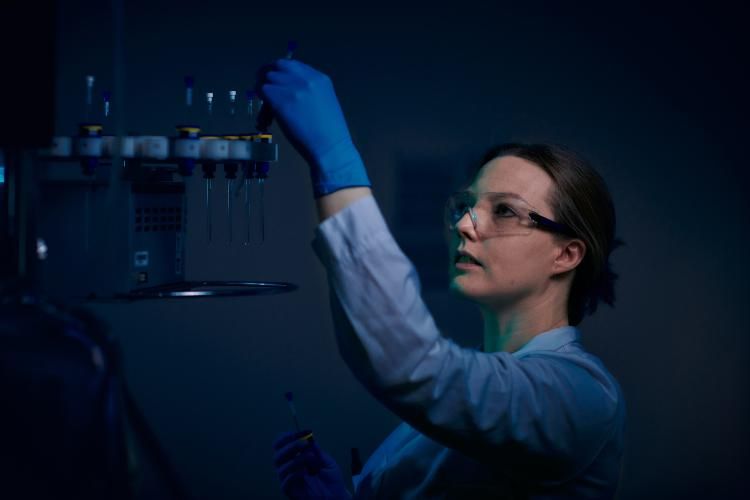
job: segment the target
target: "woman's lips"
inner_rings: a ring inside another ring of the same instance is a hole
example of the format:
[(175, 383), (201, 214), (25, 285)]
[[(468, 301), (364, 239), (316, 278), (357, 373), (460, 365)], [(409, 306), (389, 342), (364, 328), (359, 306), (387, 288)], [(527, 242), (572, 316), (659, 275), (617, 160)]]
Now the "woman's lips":
[(464, 262), (457, 262), (455, 265), (456, 268), (461, 269), (465, 269), (469, 270), (471, 269), (480, 268), (481, 266), (477, 264)]
[(459, 268), (464, 268), (463, 266), (471, 266), (466, 268), (481, 267), (482, 263), (471, 254), (464, 250), (459, 250), (453, 258), (455, 266)]

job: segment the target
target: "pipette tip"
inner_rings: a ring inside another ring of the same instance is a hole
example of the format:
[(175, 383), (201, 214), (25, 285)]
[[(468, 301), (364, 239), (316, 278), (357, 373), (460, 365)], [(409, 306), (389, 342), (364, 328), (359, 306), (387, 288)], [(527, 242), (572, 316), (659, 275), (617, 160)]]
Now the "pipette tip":
[(295, 428), (299, 433), (300, 427), (296, 411), (293, 400), (293, 396), (291, 391), (285, 393), (285, 399), (287, 400), (288, 406), (290, 410)]
[(293, 40), (288, 41), (287, 50), (291, 52), (296, 50), (298, 46), (298, 45), (297, 41)]

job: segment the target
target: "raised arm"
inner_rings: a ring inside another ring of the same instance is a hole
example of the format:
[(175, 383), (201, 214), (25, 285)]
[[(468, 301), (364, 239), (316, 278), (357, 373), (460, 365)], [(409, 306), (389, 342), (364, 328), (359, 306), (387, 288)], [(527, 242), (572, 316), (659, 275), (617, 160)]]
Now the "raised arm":
[(333, 216), (353, 203), (363, 198), (372, 196), (372, 192), (370, 188), (366, 187), (354, 187), (350, 188), (345, 188), (330, 194), (322, 196), (316, 200), (318, 215), (321, 222)]

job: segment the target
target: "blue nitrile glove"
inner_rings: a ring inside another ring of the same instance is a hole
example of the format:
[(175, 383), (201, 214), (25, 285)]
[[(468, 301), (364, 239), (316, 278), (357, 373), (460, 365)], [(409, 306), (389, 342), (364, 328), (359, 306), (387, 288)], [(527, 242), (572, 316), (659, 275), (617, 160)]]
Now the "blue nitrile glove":
[(261, 97), (271, 105), (278, 123), (289, 140), (310, 165), (314, 195), (319, 197), (347, 187), (371, 185), (361, 158), (353, 143), (331, 81), (328, 76), (299, 61), (287, 59), (281, 59), (259, 71), (257, 89)]
[(300, 439), (304, 436), (309, 435), (310, 430), (286, 432), (277, 438), (273, 445), (275, 451), (274, 458), (274, 465), (277, 471), (283, 493), (293, 499), (321, 498), (332, 499), (350, 499), (351, 495), (346, 488), (341, 470), (331, 456), (321, 450), (317, 443), (312, 440)]

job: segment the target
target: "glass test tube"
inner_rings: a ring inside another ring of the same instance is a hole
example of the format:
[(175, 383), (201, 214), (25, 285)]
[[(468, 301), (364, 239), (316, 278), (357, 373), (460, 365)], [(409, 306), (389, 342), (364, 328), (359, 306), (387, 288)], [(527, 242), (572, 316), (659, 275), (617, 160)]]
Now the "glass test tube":
[[(235, 119), (238, 115), (236, 111), (237, 97), (237, 90), (229, 90), (229, 98), (230, 120), (233, 126), (235, 125)], [(238, 130), (230, 130), (231, 134), (235, 134), (239, 132)]]
[(207, 133), (211, 130), (213, 123), (213, 100), (214, 96), (213, 92), (206, 92), (207, 107), (206, 128)]
[(85, 123), (91, 120), (92, 109), (93, 103), (93, 88), (95, 79), (94, 76), (89, 75), (85, 77), (86, 85), (86, 92), (84, 118)]
[(103, 105), (103, 115), (105, 120), (109, 119), (111, 110), (111, 92), (107, 91), (102, 91)]
[(247, 104), (246, 108), (247, 120), (249, 124), (252, 124), (253, 114), (253, 105), (255, 93), (253, 90), (246, 90), (245, 93)]
[[(206, 228), (207, 232), (207, 239), (209, 243), (212, 241), (212, 209), (211, 196), (213, 188), (213, 179), (216, 166), (211, 162), (204, 160), (203, 166), (205, 183), (205, 208), (207, 220), (207, 224)], [(207, 131), (212, 127), (213, 105), (213, 100), (214, 96), (213, 92), (206, 92), (207, 110)]]
[(186, 124), (190, 124), (190, 113), (189, 113), (192, 108), (193, 95), (194, 79), (190, 76), (185, 76), (184, 79), (186, 93), (185, 96), (186, 111), (188, 112), (186, 118), (187, 119)]
[[(187, 229), (188, 199), (188, 188), (189, 184), (187, 180), (192, 177), (192, 173), (195, 165), (193, 158), (185, 160), (186, 165), (183, 171), (183, 176), (184, 190), (182, 198), (181, 210), (179, 219), (179, 230), (182, 237), (180, 242), (184, 245), (186, 241)], [(188, 74), (183, 78), (185, 89), (184, 125), (196, 125), (193, 121), (194, 115), (193, 100), (194, 78)]]
[[(232, 200), (232, 190), (236, 173), (236, 166), (231, 166), (226, 162), (224, 166), (226, 178), (226, 217), (227, 221), (229, 244), (233, 239), (233, 228), (232, 211), (233, 207)], [(230, 132), (233, 136), (239, 133), (238, 121), (239, 115), (237, 111), (237, 90), (229, 90), (229, 100), (230, 122), (231, 128)], [(238, 140), (237, 136), (234, 140)]]
[[(89, 253), (90, 245), (90, 225), (91, 213), (90, 209), (91, 201), (91, 192), (94, 188), (93, 177), (90, 181), (90, 185), (85, 189), (84, 200), (84, 250), (87, 255)], [(84, 118), (84, 122), (88, 123), (91, 119), (92, 115), (93, 101), (93, 90), (95, 79), (95, 77), (91, 75), (87, 75), (85, 78), (86, 88), (85, 97)]]
[[(242, 185), (244, 192), (244, 206), (246, 218), (245, 239), (244, 245), (249, 245), (251, 240), (251, 218), (252, 214), (251, 197), (251, 181), (253, 176), (254, 166), (254, 161), (250, 161), (243, 163), (243, 178)], [(255, 114), (254, 104), (255, 94), (254, 90), (246, 90), (245, 94), (247, 102), (246, 113), (247, 111), (247, 121), (251, 129), (254, 126)], [(247, 139), (252, 141), (252, 137)]]

